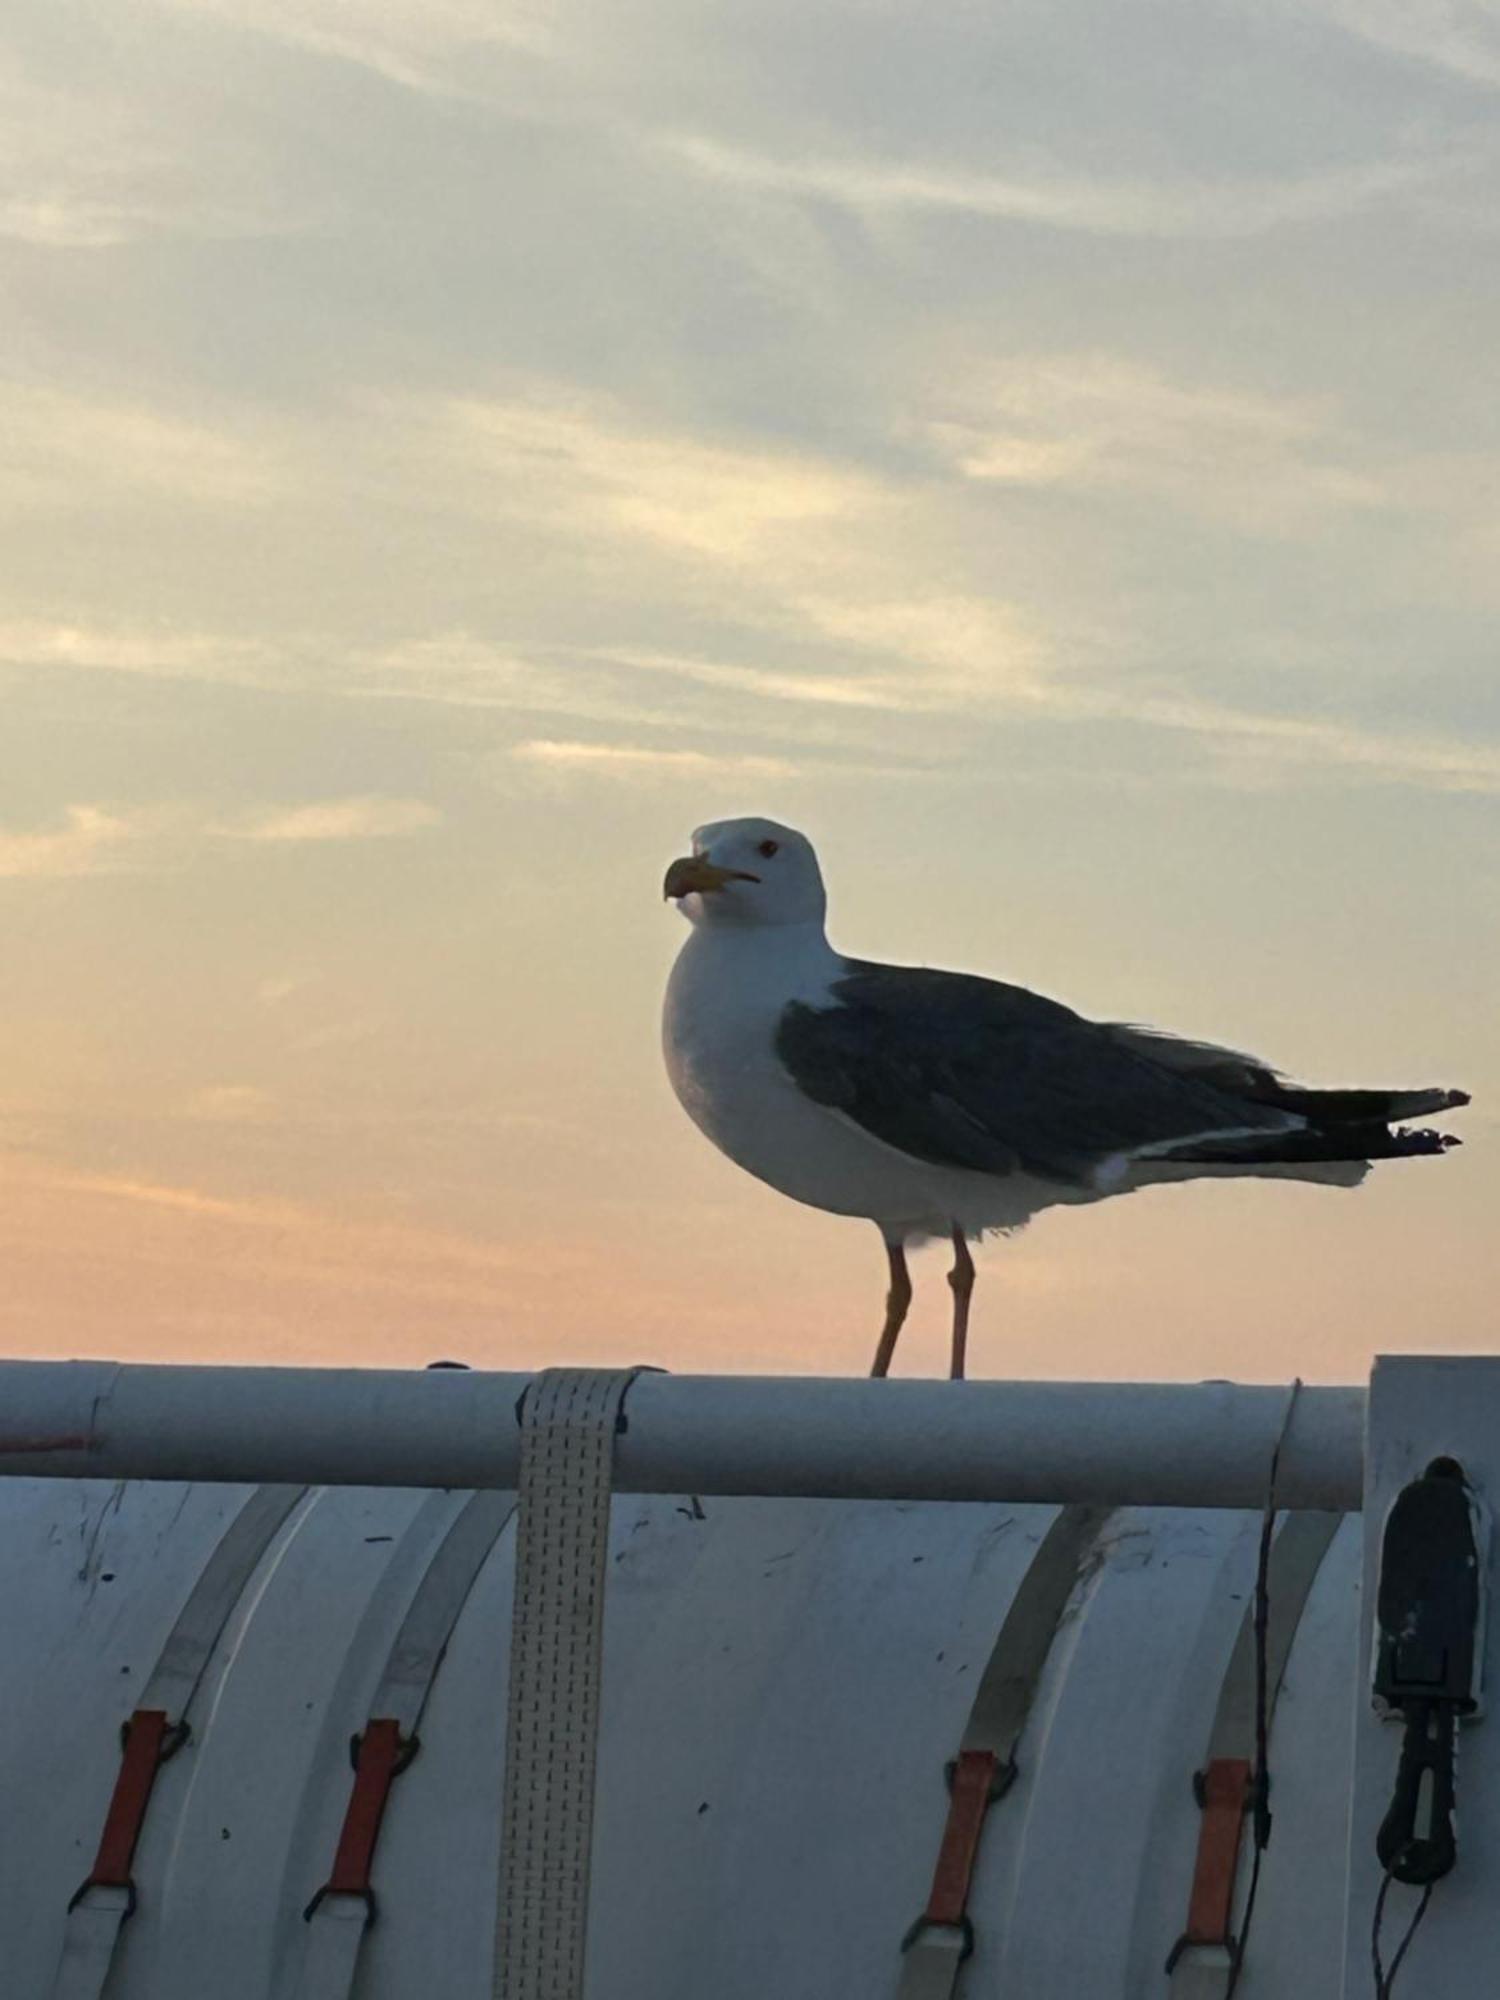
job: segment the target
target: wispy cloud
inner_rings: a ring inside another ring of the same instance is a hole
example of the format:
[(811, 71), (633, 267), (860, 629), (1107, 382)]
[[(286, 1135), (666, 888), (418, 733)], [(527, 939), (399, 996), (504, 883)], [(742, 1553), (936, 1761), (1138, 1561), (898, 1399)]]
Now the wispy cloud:
[(909, 706), (909, 691), (875, 676), (805, 672), (710, 660), (662, 652), (613, 649), (600, 655), (623, 667), (646, 674), (679, 680), (771, 701), (881, 711), (899, 711)]
[(0, 465), (0, 508), (32, 510), (42, 507), (78, 514), (138, 504), (142, 496), (237, 508), (266, 506), (283, 488), (284, 478), (277, 452), (238, 418), (220, 427), (167, 414), (149, 404), (107, 400), (50, 386), (13, 381), (0, 383), (0, 426), (7, 443)]
[(574, 534), (608, 527), (689, 555), (739, 560), (829, 523), (867, 515), (889, 504), (891, 495), (883, 483), (856, 465), (841, 465), (813, 454), (708, 440), (667, 426), (642, 426), (639, 416), (605, 398), (569, 396), (537, 381), (516, 397), (500, 399), (455, 398), (388, 405), (387, 415), (427, 434), (455, 471), (466, 466), (489, 510), (567, 526)]
[(551, 772), (591, 774), (628, 781), (658, 781), (664, 778), (701, 778), (786, 779), (798, 776), (798, 764), (782, 758), (621, 744), (535, 739), (514, 745), (509, 754), (512, 761)]
[(1163, 690), (1134, 693), (1075, 685), (1055, 687), (1039, 700), (1039, 712), (1059, 722), (1110, 722), (1195, 737), (1213, 754), (1220, 781), (1240, 785), (1345, 782), (1403, 786), (1446, 792), (1500, 793), (1500, 742), (1406, 734), (1364, 726), (1346, 719), (1250, 710)]
[(1224, 757), (1242, 759), (1240, 770), (1289, 766), (1305, 777), (1330, 776), (1450, 792), (1500, 793), (1500, 743), (1414, 736), (1366, 728), (1341, 720), (1249, 712), (1184, 698), (1158, 697), (1141, 704), (1141, 719), (1153, 727), (1187, 732), (1210, 740)]
[(205, 131), (188, 104), (170, 125), (110, 72), (107, 58), (91, 78), (87, 61), (69, 67), (77, 72), (66, 88), (27, 73), (15, 58), (0, 55), (0, 237), (56, 252), (104, 250), (154, 238), (183, 237), (208, 241), (296, 234), (322, 220), (289, 199), (272, 157), (258, 159), (253, 173), (241, 174), (213, 131)]
[(1317, 400), (1280, 398), (1242, 388), (1176, 380), (1126, 357), (1099, 351), (974, 360), (960, 371), (964, 387), (917, 426), (935, 449), (966, 479), (1003, 487), (1068, 487), (1159, 496), (1258, 530), (1302, 533), (1309, 518), (1336, 509), (1371, 509), (1403, 504), (1401, 479), (1369, 461), (1369, 449), (1343, 429), (1336, 412)]
[(257, 983), (253, 996), (258, 1005), (268, 1008), (279, 1008), (295, 996), (317, 986), (320, 976), (317, 972), (307, 973), (284, 973), (264, 978)]
[(208, 15), (234, 27), (368, 70), (387, 82), (428, 96), (466, 98), (474, 95), (471, 68), (475, 56), (490, 51), (544, 52), (553, 42), (552, 10), (520, 0), (259, 0), (160, 0), (160, 4), (200, 17)]
[(0, 827), (0, 878), (63, 878), (115, 873), (131, 865), (130, 849), (146, 829), (129, 818), (93, 805), (77, 804), (67, 808), (61, 826), (37, 831), (8, 831)]
[(511, 746), (509, 762), (559, 776), (586, 776), (642, 784), (689, 780), (769, 781), (784, 782), (923, 776), (925, 768), (918, 764), (879, 764), (822, 757), (786, 757), (620, 743), (533, 739)]
[(1369, 44), (1487, 86), (1500, 86), (1500, 17), (1492, 0), (1290, 0), (1290, 12), (1327, 20)]
[(990, 703), (1027, 700), (1046, 675), (1046, 647), (1039, 632), (1008, 602), (996, 598), (931, 591), (920, 595), (892, 597), (875, 590), (864, 596), (815, 591), (797, 598), (795, 608), (813, 629), (839, 648), (877, 655), (901, 666), (872, 675), (872, 682), (894, 707), (912, 711), (950, 707), (981, 698)]
[(39, 619), (19, 619), (0, 623), (0, 663), (17, 667), (75, 669), (162, 679), (283, 688), (296, 680), (297, 660), (268, 642), (229, 634), (186, 631), (171, 627), (83, 625)]
[(907, 600), (815, 593), (789, 601), (779, 621), (781, 630), (761, 643), (772, 654), (786, 645), (804, 651), (810, 640), (839, 662), (839, 669), (780, 667), (709, 660), (660, 651), (602, 648), (600, 655), (642, 674), (681, 680), (771, 702), (903, 714), (950, 710), (982, 695), (992, 711), (1007, 701), (1025, 705), (1042, 678), (1046, 647), (1013, 606), (1001, 600), (940, 595)]
[(443, 815), (432, 805), (416, 799), (367, 795), (320, 801), (250, 817), (239, 824), (227, 824), (216, 829), (227, 836), (257, 843), (297, 843), (338, 842), (399, 837), (426, 830), (440, 823)]
[(228, 821), (201, 805), (174, 803), (122, 809), (79, 803), (67, 806), (58, 825), (22, 830), (0, 828), (0, 879), (42, 879), (167, 870), (188, 866), (216, 842), (228, 840), (255, 845), (321, 844), (395, 838), (422, 832), (442, 822), (438, 809), (420, 800), (368, 795), (251, 811)]
[(182, 1116), (193, 1123), (235, 1125), (268, 1125), (278, 1118), (279, 1108), (273, 1094), (258, 1086), (243, 1084), (222, 1084), (201, 1087), (189, 1096), (182, 1108)]
[(283, 1229), (309, 1226), (317, 1219), (311, 1211), (278, 1199), (221, 1197), (195, 1188), (149, 1182), (124, 1176), (42, 1168), (29, 1175), (34, 1184), (46, 1185), (58, 1191), (91, 1195), (175, 1211), (181, 1214), (259, 1228)]
[(785, 157), (728, 144), (701, 133), (661, 135), (656, 144), (692, 171), (729, 185), (830, 202), (862, 212), (956, 212), (1105, 236), (1230, 238), (1257, 235), (1284, 225), (1317, 222), (1354, 213), (1402, 193), (1429, 187), (1456, 169), (1450, 156), (1370, 159), (1297, 177), (1135, 181), (1123, 175), (1090, 180), (1064, 170), (992, 172), (933, 162), (895, 163), (875, 156)]

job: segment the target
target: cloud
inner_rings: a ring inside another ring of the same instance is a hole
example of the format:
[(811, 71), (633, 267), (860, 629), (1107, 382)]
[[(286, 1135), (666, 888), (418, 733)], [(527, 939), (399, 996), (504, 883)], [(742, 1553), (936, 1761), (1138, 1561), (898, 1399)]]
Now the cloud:
[(1297, 778), (1314, 782), (1332, 779), (1460, 793), (1500, 793), (1500, 742), (1406, 735), (1341, 719), (1255, 711), (1161, 690), (1137, 694), (1075, 685), (1049, 690), (1038, 710), (1058, 722), (1113, 722), (1200, 738), (1218, 759), (1218, 776), (1229, 783), (1281, 784)]
[(171, 804), (116, 810), (93, 804), (68, 805), (60, 827), (21, 831), (0, 830), (0, 878), (25, 879), (63, 878), (181, 868), (202, 852), (206, 842), (227, 839), (258, 845), (341, 842), (397, 837), (425, 830), (441, 822), (442, 814), (424, 801), (368, 795), (249, 812), (238, 822), (225, 822), (202, 806)]
[(632, 744), (533, 739), (511, 746), (508, 761), (553, 775), (588, 776), (644, 784), (682, 779), (766, 782), (911, 777), (931, 774), (928, 766), (895, 763), (877, 764), (843, 759), (760, 755)]
[(183, 1106), (183, 1116), (191, 1122), (234, 1125), (266, 1125), (278, 1118), (276, 1101), (271, 1093), (257, 1086), (240, 1084), (204, 1086), (192, 1093)]
[(691, 556), (739, 560), (781, 547), (807, 531), (876, 512), (889, 503), (890, 491), (864, 470), (820, 458), (811, 452), (712, 441), (672, 427), (642, 425), (638, 416), (606, 398), (568, 396), (554, 385), (538, 382), (509, 399), (454, 398), (405, 404), (407, 419), (445, 457), (478, 478), (486, 510), (565, 527), (577, 535), (607, 528)]
[(473, 97), (472, 63), (487, 51), (542, 52), (552, 44), (551, 10), (517, 0), (160, 0), (160, 4), (199, 18), (209, 16), (238, 29), (270, 38), (306, 52), (356, 65), (399, 87), (424, 95), (464, 98)]
[(1488, 87), (1500, 86), (1500, 19), (1492, 0), (1290, 0), (1293, 13), (1323, 19), (1363, 41), (1393, 55), (1410, 58)]
[(784, 702), (881, 711), (900, 711), (910, 706), (909, 692), (877, 676), (805, 672), (709, 660), (662, 652), (621, 650), (600, 655), (633, 671), (683, 680), (772, 702)]
[(259, 1005), (269, 1008), (278, 1008), (298, 994), (318, 984), (321, 974), (313, 973), (290, 973), (264, 978), (254, 988), (254, 998)]
[(509, 754), (513, 761), (551, 772), (584, 773), (629, 781), (654, 781), (667, 778), (789, 779), (799, 775), (799, 767), (788, 759), (634, 745), (534, 739), (514, 745)]
[(1290, 766), (1305, 773), (1424, 788), (1445, 792), (1500, 793), (1500, 744), (1427, 737), (1408, 737), (1335, 720), (1248, 712), (1182, 698), (1159, 697), (1144, 703), (1141, 718), (1152, 726), (1205, 736), (1225, 757), (1246, 756), (1254, 766)]
[(58, 668), (126, 674), (156, 679), (197, 681), (239, 686), (284, 687), (296, 676), (286, 653), (265, 642), (225, 634), (185, 631), (171, 627), (104, 627), (24, 618), (0, 624), (0, 663), (23, 668)]
[(32, 1183), (59, 1191), (89, 1194), (175, 1211), (192, 1216), (249, 1226), (282, 1229), (308, 1227), (318, 1219), (313, 1212), (285, 1201), (220, 1197), (189, 1187), (159, 1184), (121, 1176), (41, 1168), (28, 1176)]
[(1383, 468), (1364, 463), (1369, 448), (1344, 431), (1325, 401), (1279, 398), (1247, 390), (1178, 380), (1121, 355), (1082, 352), (977, 360), (957, 372), (963, 384), (917, 425), (933, 449), (967, 480), (999, 487), (1051, 487), (1158, 494), (1199, 513), (1229, 514), (1240, 526), (1275, 532), (1302, 531), (1309, 516), (1325, 516), (1330, 509), (1371, 509), (1402, 505), (1403, 481)]
[(63, 878), (115, 873), (130, 865), (127, 851), (143, 830), (131, 820), (92, 805), (77, 804), (67, 808), (60, 829), (36, 832), (10, 832), (0, 828), (0, 878)]
[(1432, 186), (1466, 162), (1450, 156), (1372, 159), (1296, 177), (1133, 181), (1124, 175), (1093, 179), (1060, 171), (997, 173), (959, 169), (940, 163), (898, 163), (868, 155), (815, 158), (765, 154), (695, 133), (660, 134), (655, 144), (702, 177), (732, 186), (833, 203), (861, 212), (962, 213), (1103, 236), (1229, 238), (1258, 235), (1284, 225), (1317, 222), (1349, 215), (1398, 195)]
[[(403, 650), (398, 679), (386, 664), (382, 678), (412, 698), (432, 698), (432, 682), (458, 689), (448, 698), (537, 704), (600, 719), (641, 694), (587, 678), (580, 665), (641, 660), (653, 672), (689, 655), (671, 645), (601, 645), (592, 635), (569, 647), (559, 629), (559, 604), (575, 603), (580, 564), (591, 583), (585, 606), (607, 602), (632, 623), (679, 624), (686, 612), (735, 632), (742, 649), (803, 656), (795, 672), (758, 690), (798, 698), (793, 682), (806, 677), (804, 698), (835, 706), (912, 710), (946, 704), (956, 690), (1000, 700), (1033, 682), (1046, 668), (1039, 622), (985, 588), (965, 588), (970, 563), (956, 561), (952, 483), (918, 469), (901, 476), (809, 449), (754, 447), (645, 420), (612, 398), (563, 397), (555, 385), (537, 381), (506, 398), (393, 403), (385, 414), (406, 467), (405, 485), (440, 485), (446, 501), (508, 525), (528, 550), (527, 572), (566, 576), (573, 599), (552, 598), (550, 643), (535, 649), (482, 647), (467, 639)], [(683, 669), (679, 678), (730, 688), (732, 663), (710, 661)], [(539, 663), (536, 652), (560, 657), (557, 667)]]
[(153, 238), (184, 237), (210, 241), (298, 234), (320, 219), (286, 197), (275, 155), (260, 155), (246, 173), (220, 128), (204, 130), (200, 102), (173, 98), (171, 115), (153, 114), (152, 98), (162, 74), (131, 76), (128, 55), (120, 73), (106, 35), (79, 61), (70, 59), (67, 89), (26, 73), (15, 56), (0, 56), (0, 237), (54, 252), (102, 250)]
[(0, 428), (7, 442), (0, 464), (0, 507), (30, 513), (39, 508), (75, 515), (139, 505), (143, 498), (167, 498), (208, 507), (259, 508), (268, 505), (284, 487), (284, 475), (278, 452), (261, 437), (249, 435), (242, 414), (220, 426), (169, 416), (144, 403), (108, 400), (64, 389), (14, 381), (0, 382)]
[(404, 836), (440, 824), (443, 815), (434, 807), (421, 800), (367, 795), (316, 802), (263, 814), (236, 825), (219, 827), (215, 830), (231, 838), (257, 843), (338, 842)]
[(530, 657), (516, 647), (461, 631), (436, 634), (372, 652), (360, 652), (346, 663), (342, 691), (353, 698), (433, 704), (437, 706), (566, 717), (575, 720), (672, 726), (672, 711), (646, 702), (619, 667), (632, 664), (603, 650), (591, 657), (573, 648), (543, 647), (538, 651), (558, 654), (556, 659)]
[(981, 698), (988, 703), (1029, 700), (1044, 677), (1044, 648), (1040, 637), (1011, 604), (992, 598), (936, 592), (911, 597), (859, 596), (813, 592), (796, 600), (796, 609), (810, 626), (835, 645), (900, 661), (901, 668), (871, 677), (893, 707), (908, 711), (952, 707)]

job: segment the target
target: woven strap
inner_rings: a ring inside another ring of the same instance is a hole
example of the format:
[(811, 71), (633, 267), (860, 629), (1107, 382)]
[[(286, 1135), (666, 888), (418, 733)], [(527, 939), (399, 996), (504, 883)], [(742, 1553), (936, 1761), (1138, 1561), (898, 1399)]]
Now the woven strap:
[(950, 1770), (950, 1805), (927, 1906), (906, 1934), (897, 2000), (950, 2000), (974, 1943), (967, 1905), (987, 1808), (1008, 1789), (1016, 1774), (1016, 1754), (1054, 1637), (1078, 1578), (1081, 1562), (1107, 1516), (1107, 1510), (1072, 1505), (1059, 1511), (1014, 1594), (975, 1695), (957, 1758)]
[[(1250, 1804), (1255, 1752), (1256, 1642), (1253, 1600), (1244, 1612), (1221, 1687), (1204, 1765), (1196, 1780), (1201, 1814), (1186, 1926), (1168, 1961), (1171, 2000), (1225, 2000), (1232, 1988), (1237, 1949), (1233, 1928), (1233, 1907), (1245, 1815)], [(1296, 1631), (1321, 1563), (1343, 1517), (1337, 1513), (1300, 1512), (1287, 1515), (1272, 1548), (1267, 1579), (1268, 1613), (1265, 1658), (1267, 1714), (1272, 1714)]]
[(69, 1912), (63, 1947), (51, 1989), (51, 2000), (99, 2000), (109, 1975), (120, 1928), (135, 1905), (132, 1891), (103, 1889), (91, 1891), (88, 1901), (79, 1903)]
[(611, 1370), (546, 1370), (533, 1381), (523, 1405), (515, 1592), (512, 1622), (500, 1879), (493, 1992), (497, 2000), (582, 2000), (613, 1451), (624, 1395), (639, 1369)]
[(175, 1721), (184, 1719), (222, 1630), (264, 1552), (306, 1490), (289, 1484), (257, 1487), (226, 1528), (177, 1619), (137, 1704), (142, 1709), (159, 1708)]
[(293, 2000), (347, 2000), (353, 1989), (365, 1931), (377, 1912), (371, 1872), (391, 1787), (419, 1748), (418, 1728), (450, 1638), (483, 1564), (515, 1512), (515, 1500), (508, 1492), (486, 1491), (467, 1496), (431, 1494), (425, 1506), (451, 1516), (393, 1641), (362, 1732), (352, 1742), (354, 1773), (330, 1873), (303, 1913), (310, 1927)]
[(51, 1989), (51, 2000), (99, 2000), (109, 1976), (120, 1929), (137, 1905), (132, 1861), (160, 1764), (186, 1740), (188, 1711), (226, 1621), (270, 1543), (305, 1489), (291, 1486), (265, 1486), (252, 1493), (223, 1532), (172, 1627), (132, 1714), (124, 1724), (122, 1756), (93, 1867), (70, 1902), (61, 1953)]

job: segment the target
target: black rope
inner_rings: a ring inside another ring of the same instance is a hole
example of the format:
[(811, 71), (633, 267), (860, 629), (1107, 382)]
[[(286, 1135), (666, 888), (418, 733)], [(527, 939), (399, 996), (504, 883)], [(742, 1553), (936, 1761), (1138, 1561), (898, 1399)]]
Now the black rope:
[(1254, 1596), (1255, 1734), (1255, 1760), (1250, 1785), (1254, 1853), (1250, 1881), (1238, 1934), (1232, 1945), (1232, 1962), (1224, 2000), (1232, 2000), (1238, 1986), (1255, 1907), (1264, 1852), (1270, 1837), (1268, 1742), (1270, 1693), (1268, 1679), (1269, 1571), (1277, 1508), (1276, 1490), (1281, 1456), (1302, 1387), (1301, 1377), (1293, 1379), (1271, 1457), (1260, 1533)]
[(1375, 2000), (1390, 2000), (1396, 1976), (1428, 1907), (1434, 1885), (1430, 1882), (1426, 1885), (1388, 1968), (1383, 1965), (1380, 1946), (1380, 1935), (1388, 1891), (1395, 1877), (1388, 1868), (1384, 1874), (1374, 1909), (1371, 1933), (1371, 1955), (1375, 1986)]

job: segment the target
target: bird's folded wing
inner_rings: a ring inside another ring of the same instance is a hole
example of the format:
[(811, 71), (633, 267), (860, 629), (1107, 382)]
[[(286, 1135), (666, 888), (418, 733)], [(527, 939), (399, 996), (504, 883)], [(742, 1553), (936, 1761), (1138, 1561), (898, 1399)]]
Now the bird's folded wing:
[(1134, 1156), (1163, 1155), (1197, 1140), (1259, 1137), (1301, 1129), (1306, 1121), (1287, 1107), (1255, 1100), (1256, 1085), (1277, 1089), (1272, 1072), (1232, 1052), (1089, 1021), (1064, 1006), (1019, 988), (973, 976), (852, 961), (826, 1007), (792, 1002), (781, 1015), (776, 1053), (798, 1087), (816, 1102), (840, 1112), (888, 1145), (928, 1163), (1000, 1175), (1022, 1170), (1064, 1183), (1088, 1185)]

